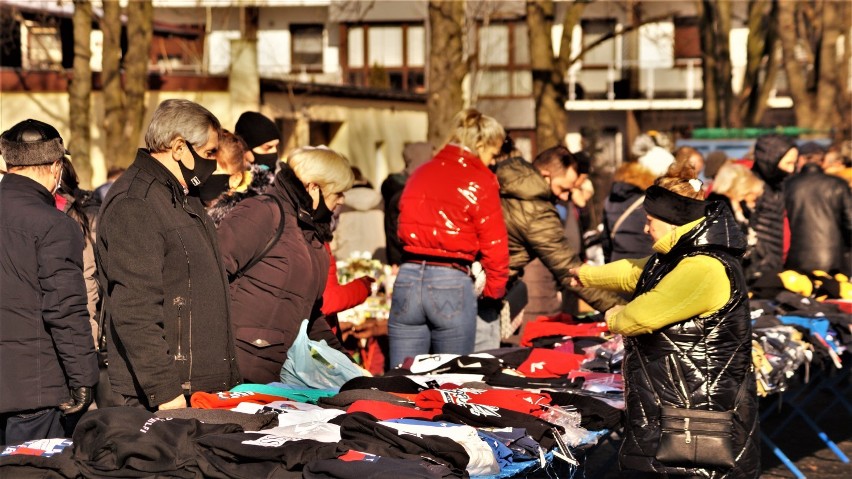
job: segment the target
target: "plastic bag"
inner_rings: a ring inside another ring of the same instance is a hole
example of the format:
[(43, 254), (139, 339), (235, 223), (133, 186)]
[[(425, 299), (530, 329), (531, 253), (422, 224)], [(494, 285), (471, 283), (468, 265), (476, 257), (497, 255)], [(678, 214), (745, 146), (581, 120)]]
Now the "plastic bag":
[(303, 386), (314, 389), (339, 389), (344, 383), (353, 378), (365, 376), (364, 372), (343, 353), (328, 346), (325, 340), (318, 341), (310, 340), (307, 333), (308, 325), (307, 319), (302, 322), (296, 339), (288, 351), (288, 356), (282, 367), (280, 374), (280, 381), (286, 384)]

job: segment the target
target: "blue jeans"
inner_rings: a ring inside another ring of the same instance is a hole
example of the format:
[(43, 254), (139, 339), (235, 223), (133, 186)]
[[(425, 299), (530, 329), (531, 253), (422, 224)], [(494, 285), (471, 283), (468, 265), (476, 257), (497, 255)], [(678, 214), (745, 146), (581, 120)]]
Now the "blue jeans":
[(452, 267), (431, 266), (415, 263), (405, 263), (400, 268), (394, 285), (388, 329), (391, 368), (402, 363), (406, 357), (432, 353), (468, 354), (473, 352), (475, 339), (477, 307), (471, 278), (465, 273)]

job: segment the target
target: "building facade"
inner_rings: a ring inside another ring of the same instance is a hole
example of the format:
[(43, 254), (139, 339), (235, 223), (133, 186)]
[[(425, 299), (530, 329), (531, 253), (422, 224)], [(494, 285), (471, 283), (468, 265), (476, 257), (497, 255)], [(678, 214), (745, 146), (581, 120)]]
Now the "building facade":
[[(164, 98), (184, 97), (206, 105), (230, 129), (243, 110), (255, 109), (275, 119), (282, 128), (282, 142), (289, 148), (310, 144), (325, 144), (342, 152), (375, 183), (402, 167), (401, 151), (405, 143), (426, 138), (429, 46), (430, 31), (427, 0), (154, 0), (154, 35), (150, 49), (148, 113)], [(579, 24), (571, 33), (572, 56), (580, 56), (566, 72), (569, 145), (573, 150), (581, 147), (580, 138), (593, 139), (600, 160), (611, 169), (625, 159), (630, 140), (643, 130), (685, 131), (702, 125), (702, 75), (698, 20), (694, 2), (640, 2), (627, 0), (590, 2)], [(72, 2), (31, 2), (23, 0), (1, 0), (3, 35), (0, 52), (0, 129), (30, 116), (55, 123), (64, 135), (68, 132), (67, 72), (73, 60)], [(533, 84), (524, 0), (467, 0), (464, 44), (471, 68), (464, 82), (465, 102), (499, 119), (528, 158), (536, 153)], [(94, 184), (106, 175), (100, 128), (103, 118), (98, 81), (102, 35), (95, 20), (91, 39), (95, 89), (92, 98)], [(792, 124), (793, 117), (782, 74), (777, 82), (765, 124)], [(732, 83), (736, 92), (744, 74), (746, 25), (734, 24), (731, 34)], [(648, 19), (655, 20), (586, 49), (596, 41)], [(556, 21), (551, 33), (554, 51), (559, 49), (562, 26)], [(570, 2), (556, 2), (555, 18), (559, 20)], [(733, 2), (736, 9), (746, 9), (744, 2)], [(746, 19), (744, 12), (736, 12), (734, 19)]]

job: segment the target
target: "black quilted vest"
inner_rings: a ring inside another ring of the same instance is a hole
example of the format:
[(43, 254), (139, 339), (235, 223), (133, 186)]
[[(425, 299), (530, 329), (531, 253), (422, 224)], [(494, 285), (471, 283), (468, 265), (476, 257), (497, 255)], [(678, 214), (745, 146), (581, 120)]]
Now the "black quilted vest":
[[(625, 339), (624, 373), (626, 385), (626, 413), (625, 438), (621, 448), (620, 459), (622, 468), (659, 473), (696, 475), (702, 477), (759, 477), (759, 443), (756, 389), (751, 356), (751, 325), (745, 279), (739, 259), (745, 249), (745, 240), (730, 211), (719, 203), (711, 203), (704, 221), (683, 236), (669, 253), (653, 255), (642, 272), (634, 297), (649, 291), (685, 258), (698, 255), (707, 255), (719, 260), (725, 267), (731, 288), (730, 300), (723, 308), (707, 317), (694, 317), (665, 327), (654, 332)], [(720, 470), (676, 467), (660, 463), (654, 458), (660, 435), (659, 418), (661, 405), (721, 411), (735, 410), (733, 430), (736, 465), (732, 470)]]

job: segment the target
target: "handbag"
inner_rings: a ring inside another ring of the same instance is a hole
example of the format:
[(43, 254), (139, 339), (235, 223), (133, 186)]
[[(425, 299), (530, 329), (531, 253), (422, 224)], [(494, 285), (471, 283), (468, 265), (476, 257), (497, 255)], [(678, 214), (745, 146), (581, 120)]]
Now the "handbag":
[[(690, 467), (710, 467), (731, 468), (735, 463), (732, 432), (733, 426), (733, 411), (716, 411), (691, 409), (688, 393), (684, 395), (685, 408), (663, 405), (652, 385), (651, 391), (657, 403), (661, 405), (660, 414), (660, 438), (655, 456), (657, 460), (667, 465)], [(682, 386), (686, 385), (685, 377), (677, 361), (673, 361), (674, 369)], [(639, 363), (646, 377), (650, 379), (644, 360), (640, 354)]]
[(734, 465), (732, 438), (733, 415), (731, 411), (712, 411), (662, 406), (661, 411), (661, 436), (655, 459), (667, 464), (693, 466), (712, 466), (730, 468)]

